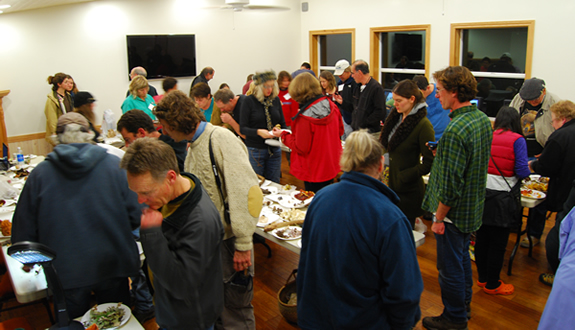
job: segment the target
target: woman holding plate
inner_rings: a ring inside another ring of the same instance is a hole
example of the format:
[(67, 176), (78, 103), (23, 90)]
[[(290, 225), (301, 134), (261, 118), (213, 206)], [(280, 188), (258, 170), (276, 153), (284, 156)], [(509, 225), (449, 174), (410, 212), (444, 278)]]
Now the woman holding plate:
[(340, 136), (344, 134), (342, 118), (337, 105), (326, 96), (322, 95), (322, 90), (318, 80), (309, 73), (302, 73), (293, 80), (289, 87), (289, 93), (294, 100), (300, 104), (300, 109), (292, 121), (292, 133), (274, 128), (273, 135), (281, 138), (284, 144), (292, 150), (290, 172), (297, 178), (305, 182), (305, 190), (315, 192), (332, 183), (334, 179), (340, 171), (339, 160), (342, 150)]
[(286, 127), (280, 100), (278, 96), (279, 90), (276, 75), (273, 71), (255, 73), (253, 78), (254, 88), (254, 93), (245, 98), (242, 105), (240, 115), (240, 132), (246, 136), (245, 143), (247, 147), (249, 155), (249, 160), (255, 172), (269, 180), (279, 183), (281, 171), (281, 152), (279, 141), (274, 139), (274, 135), (271, 134), (272, 129), (277, 126), (284, 128)]

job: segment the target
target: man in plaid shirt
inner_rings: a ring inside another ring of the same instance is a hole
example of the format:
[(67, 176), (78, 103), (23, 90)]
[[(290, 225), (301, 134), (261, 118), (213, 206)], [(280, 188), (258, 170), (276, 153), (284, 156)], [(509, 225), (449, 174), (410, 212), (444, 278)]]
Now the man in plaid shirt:
[(459, 66), (452, 66), (432, 74), (437, 83), (436, 96), (441, 102), (443, 109), (452, 110), (449, 116), (451, 120), (439, 142), (436, 155), (422, 206), (424, 210), (435, 213), (432, 228), (437, 240), (437, 265), (444, 309), (442, 315), (435, 317), (425, 317), (422, 325), (428, 329), (467, 329), (467, 321), (470, 314), (469, 308), (472, 292), (472, 273), (469, 252), (470, 233), (476, 231), (481, 225), (485, 193), (488, 164), (492, 139), (492, 129), (490, 121), (487, 116), (470, 103), (477, 93), (475, 78), (467, 68)]

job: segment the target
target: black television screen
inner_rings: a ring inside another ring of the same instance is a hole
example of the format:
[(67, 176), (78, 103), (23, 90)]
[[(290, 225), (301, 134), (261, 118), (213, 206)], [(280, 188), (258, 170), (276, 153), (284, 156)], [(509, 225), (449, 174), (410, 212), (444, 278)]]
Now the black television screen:
[(130, 70), (134, 67), (141, 66), (147, 70), (147, 79), (169, 77), (196, 76), (196, 58), (195, 35), (127, 35), (128, 66)]

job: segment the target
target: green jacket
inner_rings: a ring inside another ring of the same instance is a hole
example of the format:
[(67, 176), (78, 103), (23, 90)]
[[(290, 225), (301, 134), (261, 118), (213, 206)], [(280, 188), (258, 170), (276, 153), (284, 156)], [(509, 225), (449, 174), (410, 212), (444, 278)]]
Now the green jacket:
[[(402, 120), (402, 116), (394, 107), (387, 118), (382, 130), (381, 141), (389, 155), (389, 186), (400, 198), (398, 206), (413, 224), (417, 216), (421, 216), (424, 212), (421, 208), (425, 187), (422, 177), (430, 172), (434, 156), (425, 143), (429, 141), (434, 141), (434, 128), (426, 116), (427, 112), (423, 102), (417, 112), (409, 115), (397, 126), (398, 122)], [(423, 155), (423, 162), (420, 160)]]

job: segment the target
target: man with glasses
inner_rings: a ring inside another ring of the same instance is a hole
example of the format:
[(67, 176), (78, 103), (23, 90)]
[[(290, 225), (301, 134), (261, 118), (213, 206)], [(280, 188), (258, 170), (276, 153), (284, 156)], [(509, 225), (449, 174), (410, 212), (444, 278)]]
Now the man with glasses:
[[(519, 92), (513, 99), (510, 106), (518, 110), (521, 116), (521, 123), (527, 143), (528, 155), (532, 161), (540, 155), (549, 137), (555, 130), (552, 123), (550, 107), (561, 100), (557, 95), (546, 91), (545, 81), (535, 77), (525, 81)], [(539, 244), (545, 225), (545, 219), (547, 211), (547, 203), (543, 202), (536, 207), (529, 210), (529, 214), (527, 222), (528, 231), (527, 235), (531, 237), (532, 244), (535, 245)], [(529, 247), (529, 238), (525, 236), (521, 243), (521, 247)]]
[(352, 65), (351, 70), (351, 74), (356, 83), (360, 85), (356, 90), (354, 97), (356, 99), (355, 108), (352, 117), (352, 121), (351, 125), (354, 131), (361, 129), (367, 129), (378, 138), (381, 128), (382, 123), (386, 117), (385, 94), (382, 85), (370, 76), (368, 63), (362, 60), (356, 60)]
[(440, 316), (423, 318), (423, 326), (427, 329), (467, 329), (467, 321), (470, 316), (470, 305), (472, 294), (472, 272), (469, 252), (470, 234), (481, 227), (483, 213), (488, 164), (490, 156), (492, 133), (491, 123), (487, 116), (470, 103), (477, 93), (475, 78), (467, 68), (460, 66), (453, 66), (434, 73), (433, 77), (437, 83), (436, 96), (445, 110), (451, 109), (450, 117), (451, 121), (446, 128), (436, 150), (436, 155), (422, 205), (424, 210), (434, 213), (432, 229), (437, 240), (437, 268), (439, 272), (439, 281), (444, 309)]

